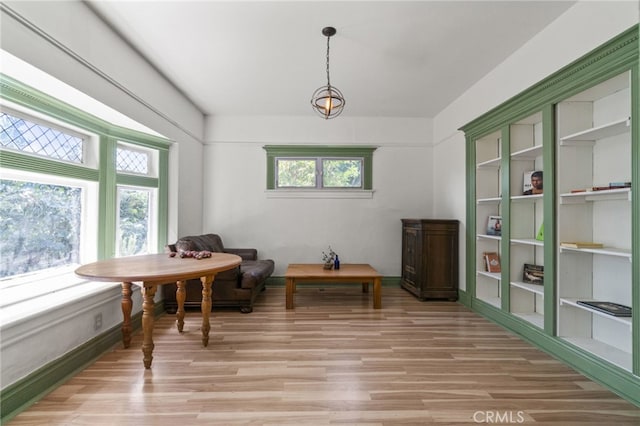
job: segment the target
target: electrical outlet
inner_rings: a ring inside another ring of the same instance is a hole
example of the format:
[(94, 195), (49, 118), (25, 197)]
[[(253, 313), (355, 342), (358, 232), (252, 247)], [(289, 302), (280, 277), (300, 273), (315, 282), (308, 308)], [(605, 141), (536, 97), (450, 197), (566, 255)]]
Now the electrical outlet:
[(94, 331), (97, 331), (102, 328), (102, 313), (99, 313), (94, 316)]

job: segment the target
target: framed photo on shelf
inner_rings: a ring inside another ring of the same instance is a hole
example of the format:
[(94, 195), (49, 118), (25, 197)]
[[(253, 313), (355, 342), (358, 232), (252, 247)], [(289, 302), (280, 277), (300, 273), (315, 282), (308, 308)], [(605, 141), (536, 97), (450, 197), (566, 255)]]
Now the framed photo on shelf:
[(541, 265), (528, 264), (524, 264), (523, 273), (523, 282), (531, 284), (544, 285), (544, 267)]
[(524, 172), (523, 177), (523, 191), (522, 195), (526, 195), (543, 194), (543, 172), (539, 170), (535, 171), (530, 171)]
[(492, 235), (501, 236), (501, 229), (502, 223), (501, 216), (491, 215), (488, 218), (487, 223), (486, 234), (488, 235)]

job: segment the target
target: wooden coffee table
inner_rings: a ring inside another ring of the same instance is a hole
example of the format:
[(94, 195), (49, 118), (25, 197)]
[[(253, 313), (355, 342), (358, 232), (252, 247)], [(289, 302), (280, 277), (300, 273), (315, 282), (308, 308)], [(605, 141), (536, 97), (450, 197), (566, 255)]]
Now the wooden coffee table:
[(324, 270), (322, 264), (289, 264), (285, 274), (286, 286), (286, 309), (294, 309), (293, 296), (298, 282), (352, 283), (358, 283), (362, 284), (363, 292), (368, 292), (368, 283), (373, 283), (373, 305), (374, 309), (381, 309), (381, 275), (372, 267), (367, 264), (342, 264), (340, 269)]

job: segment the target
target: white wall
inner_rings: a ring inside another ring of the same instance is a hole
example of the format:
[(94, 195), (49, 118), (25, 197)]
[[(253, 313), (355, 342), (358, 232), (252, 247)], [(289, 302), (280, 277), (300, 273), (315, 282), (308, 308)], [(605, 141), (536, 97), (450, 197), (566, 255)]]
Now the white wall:
[[(80, 91), (105, 105), (103, 112), (113, 109), (175, 142), (170, 151), (169, 203), (170, 241), (182, 234), (200, 232), (202, 224), (202, 134), (204, 118), (198, 110), (106, 26), (81, 2), (4, 2), (9, 8), (2, 11), (0, 18), (0, 47), (12, 56), (2, 55), (1, 72), (95, 114), (87, 105), (77, 105)], [(74, 293), (62, 304), (51, 306), (44, 314), (3, 322), (1, 332), (3, 336), (0, 352), (2, 363), (1, 384), (4, 388), (122, 321), (120, 288), (116, 283), (109, 288), (89, 286), (77, 289), (84, 292), (82, 298)], [(95, 314), (102, 314), (102, 328), (95, 330), (93, 326)], [(32, 65), (34, 69), (26, 73), (13, 57)], [(140, 310), (139, 290), (134, 290), (134, 313)], [(39, 71), (40, 69), (64, 83), (59, 85)]]
[[(312, 116), (308, 117), (218, 117), (207, 120), (203, 198), (205, 212), (204, 231), (221, 234), (227, 247), (256, 247), (260, 258), (274, 258), (276, 265), (275, 276), (283, 276), (288, 263), (321, 262), (321, 252), (331, 245), (343, 262), (372, 264), (384, 276), (401, 276), (401, 218), (432, 217), (433, 157), (430, 136), (432, 132), (431, 121), (426, 119), (360, 118), (343, 117), (328, 121)], [(373, 197), (369, 199), (337, 199), (269, 198), (266, 193), (266, 153), (262, 147), (268, 144), (368, 145), (378, 146), (373, 157)]]
[(586, 2), (578, 3), (528, 42), (441, 112), (434, 119), (434, 140), (435, 176), (434, 201), (435, 215), (449, 216), (459, 219), (462, 224), (460, 277), (462, 288), (466, 288), (464, 268), (464, 235), (466, 231), (465, 210), (465, 145), (464, 134), (456, 129), (529, 87), (627, 29), (638, 23), (638, 3), (634, 1), (618, 2)]
[[(148, 64), (127, 44), (118, 37), (81, 2), (73, 1), (29, 1), (25, 2), (4, 2), (6, 10), (1, 13), (0, 30), (0, 47), (4, 50), (177, 143), (171, 150), (170, 203), (170, 237), (200, 230), (202, 222), (202, 206), (200, 196), (202, 169), (202, 146), (201, 142), (204, 118), (201, 112)], [(178, 213), (178, 206), (190, 206), (183, 209)], [(33, 80), (24, 83), (37, 85)]]

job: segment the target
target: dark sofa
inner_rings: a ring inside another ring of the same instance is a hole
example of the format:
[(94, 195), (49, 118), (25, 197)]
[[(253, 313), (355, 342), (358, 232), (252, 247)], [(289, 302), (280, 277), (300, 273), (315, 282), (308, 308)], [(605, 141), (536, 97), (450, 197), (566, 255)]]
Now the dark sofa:
[[(258, 260), (256, 248), (225, 248), (219, 234), (206, 234), (204, 235), (182, 237), (176, 243), (167, 246), (170, 251), (176, 252), (193, 250), (198, 251), (224, 252), (238, 255), (243, 259), (240, 266), (230, 270), (218, 273), (215, 277), (212, 289), (212, 307), (239, 307), (242, 313), (252, 313), (254, 300), (265, 288), (266, 279), (274, 272), (274, 261), (269, 259), (265, 260)], [(202, 297), (202, 283), (198, 280), (188, 280), (186, 287), (186, 293), (185, 308), (200, 308)], [(175, 313), (177, 309), (176, 290), (176, 284), (168, 284), (163, 286), (164, 305), (166, 312)]]

